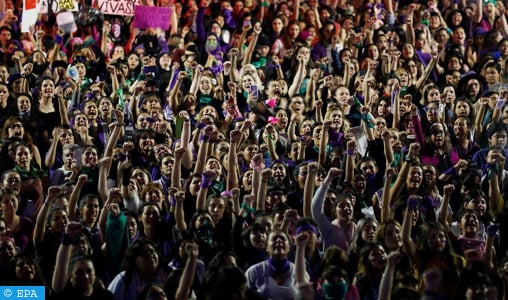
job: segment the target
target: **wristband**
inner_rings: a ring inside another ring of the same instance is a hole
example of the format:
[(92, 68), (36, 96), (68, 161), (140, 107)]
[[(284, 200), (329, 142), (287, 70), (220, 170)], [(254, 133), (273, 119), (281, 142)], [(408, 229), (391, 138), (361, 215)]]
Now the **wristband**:
[(205, 188), (208, 189), (211, 185), (212, 187), (213, 181), (214, 180), (207, 180), (203, 174), (202, 177), (202, 178), (200, 186), (201, 188)]
[(61, 243), (62, 245), (66, 245), (66, 246), (70, 245), (74, 245), (78, 243), (78, 239), (70, 236), (66, 233), (65, 232), (62, 236)]
[(198, 123), (197, 126), (198, 129), (202, 129), (206, 127), (206, 124), (202, 123)]
[(210, 140), (211, 139), (207, 136), (203, 134), (203, 135), (200, 136), (199, 141), (200, 142), (209, 142)]
[(352, 156), (356, 154), (356, 151), (354, 150), (349, 150), (349, 148), (346, 152), (346, 153), (348, 156)]
[(452, 167), (448, 169), (442, 174), (444, 174), (448, 176), (457, 174), (457, 172), (455, 168), (453, 167)]
[(408, 162), (412, 162), (414, 159), (414, 157), (411, 157), (407, 155), (405, 158), (405, 161)]
[(63, 38), (62, 36), (58, 35), (56, 35), (55, 38), (54, 42), (56, 43), (54, 44), (60, 44), (62, 42)]
[(263, 1), (261, 4), (262, 7), (269, 7), (270, 5), (267, 1)]
[(256, 171), (261, 172), (265, 168), (265, 164), (263, 163), (262, 162), (260, 166), (256, 165), (253, 161), (251, 161), (250, 166), (250, 168)]

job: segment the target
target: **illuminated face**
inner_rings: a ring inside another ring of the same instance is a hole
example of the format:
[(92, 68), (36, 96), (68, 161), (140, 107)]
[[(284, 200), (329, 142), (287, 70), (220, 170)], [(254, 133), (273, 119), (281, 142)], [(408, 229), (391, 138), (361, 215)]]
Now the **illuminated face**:
[(275, 18), (272, 22), (272, 28), (276, 34), (280, 34), (281, 33), (284, 26), (284, 25), (281, 19), (279, 18)]
[(41, 87), (42, 97), (47, 98), (53, 97), (54, 93), (54, 90), (55, 86), (53, 81), (51, 80), (44, 80), (41, 85)]
[(138, 56), (134, 54), (133, 54), (129, 56), (127, 61), (129, 69), (132, 70), (137, 69), (135, 68), (139, 66), (140, 61)]
[(212, 91), (212, 82), (210, 77), (206, 76), (202, 76), (199, 82), (199, 89), (202, 94), (209, 95)]
[(385, 227), (384, 238), (384, 242), (387, 248), (391, 251), (395, 250), (399, 250), (402, 246), (402, 242), (401, 229), (398, 225), (393, 224), (389, 224)]
[(370, 264), (374, 270), (384, 270), (385, 266), (386, 266), (387, 258), (386, 253), (383, 247), (379, 245), (373, 247), (368, 256), (368, 260)]
[(456, 104), (455, 108), (455, 112), (456, 116), (466, 117), (469, 116), (470, 112), (470, 108), (468, 103), (464, 101), (458, 101)]
[(409, 175), (406, 180), (406, 184), (408, 188), (414, 189), (418, 189), (421, 185), (423, 176), (423, 172), (420, 166), (412, 166), (410, 169)]
[[(6, 105), (10, 94), (7, 86), (3, 85), (0, 84), (0, 106)], [(0, 81), (1, 79), (1, 73), (0, 75)]]
[(208, 205), (208, 211), (211, 216), (212, 216), (214, 223), (217, 223), (223, 218), (226, 206), (225, 200), (219, 197), (215, 197), (210, 200), (210, 201)]
[(444, 250), (446, 246), (447, 240), (446, 234), (441, 230), (437, 228), (432, 228), (429, 233), (427, 239), (427, 247), (432, 251), (436, 253), (440, 253)]
[(24, 137), (25, 133), (25, 131), (22, 123), (18, 121), (16, 121), (9, 125), (7, 133), (9, 139), (10, 138), (17, 138), (21, 139)]
[(97, 165), (98, 157), (97, 150), (94, 148), (89, 148), (91, 147), (87, 148), (86, 148), (82, 155), (82, 165), (91, 168), (95, 168)]
[(488, 84), (494, 84), (499, 82), (500, 80), (500, 74), (498, 70), (494, 67), (488, 67), (485, 71), (485, 78)]
[(30, 168), (30, 163), (32, 159), (32, 155), (30, 150), (28, 147), (24, 146), (20, 146), (16, 148), (15, 157), (15, 161), (18, 166), (25, 170), (29, 170)]

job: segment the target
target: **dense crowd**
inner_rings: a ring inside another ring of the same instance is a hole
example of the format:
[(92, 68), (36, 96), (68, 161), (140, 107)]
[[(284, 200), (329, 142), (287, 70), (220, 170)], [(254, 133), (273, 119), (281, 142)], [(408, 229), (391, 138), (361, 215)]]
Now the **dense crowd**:
[(48, 299), (306, 299), (508, 299), (508, 206), (503, 198), (508, 195), (508, 21), (504, 2), (493, 0), (394, 1), (293, 0), (186, 0), (182, 2), (141, 0), (141, 5), (171, 8), (170, 29), (135, 27), (135, 16), (102, 15), (97, 2), (81, 1), (73, 22), (57, 23), (58, 12), (43, 13), (27, 32), (21, 32), (23, 1), (0, 0), (0, 285), (45, 286)]

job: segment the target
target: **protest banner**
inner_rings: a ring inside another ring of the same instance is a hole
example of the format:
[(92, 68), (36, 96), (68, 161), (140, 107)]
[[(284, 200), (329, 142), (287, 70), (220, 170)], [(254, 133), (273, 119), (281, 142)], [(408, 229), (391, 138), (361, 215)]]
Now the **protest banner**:
[(130, 16), (134, 16), (134, 9), (135, 5), (139, 3), (139, 0), (98, 0), (99, 11), (104, 14), (115, 15)]
[(149, 27), (157, 28), (158, 27), (164, 30), (168, 30), (170, 25), (171, 8), (167, 7), (160, 7), (146, 6), (136, 5), (134, 11), (134, 28), (145, 29)]

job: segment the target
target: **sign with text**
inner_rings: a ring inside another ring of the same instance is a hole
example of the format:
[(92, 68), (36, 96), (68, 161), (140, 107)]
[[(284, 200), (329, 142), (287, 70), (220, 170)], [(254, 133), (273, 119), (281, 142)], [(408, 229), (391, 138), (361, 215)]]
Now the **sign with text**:
[(130, 16), (134, 16), (134, 8), (139, 2), (139, 0), (99, 0), (98, 3), (100, 11), (104, 14), (115, 15)]
[(39, 9), (35, 0), (24, 0), (24, 8), (22, 12), (21, 21), (21, 32), (25, 33), (30, 31), (30, 27), (35, 25), (36, 21), (37, 21)]
[(51, 4), (51, 8), (52, 12), (57, 13), (63, 11), (78, 11), (79, 9), (77, 1), (73, 0), (55, 0), (51, 1), (45, 0), (41, 0), (40, 3), (40, 13), (45, 14), (49, 13), (48, 12), (48, 7), (50, 2)]
[(164, 30), (168, 30), (170, 25), (170, 21), (171, 9), (168, 7), (162, 7), (144, 6), (136, 5), (134, 11), (134, 24), (135, 28), (145, 29), (149, 27), (157, 28), (158, 27)]

